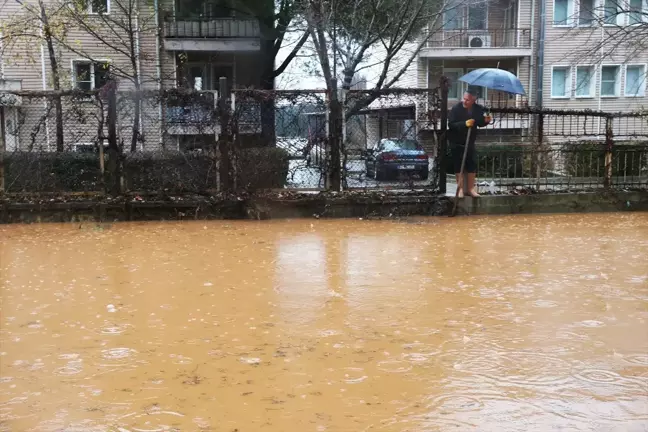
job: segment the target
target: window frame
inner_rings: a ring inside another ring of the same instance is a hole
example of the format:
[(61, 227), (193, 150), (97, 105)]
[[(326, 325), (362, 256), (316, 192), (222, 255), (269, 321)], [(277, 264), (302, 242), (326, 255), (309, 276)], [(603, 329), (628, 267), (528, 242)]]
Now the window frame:
[(466, 31), (471, 32), (481, 32), (488, 31), (489, 27), (489, 14), (490, 10), (488, 1), (483, 3), (476, 3), (472, 5), (473, 8), (477, 5), (485, 10), (484, 21), (483, 23), (485, 28), (481, 29), (470, 29), (470, 14), (471, 4), (464, 6), (465, 10), (465, 25)]
[[(577, 99), (591, 99), (596, 97), (596, 78), (597, 74), (596, 65), (592, 64), (580, 64), (576, 65), (574, 75), (574, 97)], [(589, 68), (591, 72), (590, 82), (589, 87), (589, 95), (578, 95), (578, 68)]]
[(77, 76), (76, 65), (80, 63), (90, 64), (90, 82), (91, 86), (89, 91), (97, 90), (95, 80), (95, 68), (97, 64), (106, 64), (109, 66), (109, 70), (112, 65), (110, 59), (97, 59), (93, 60), (80, 58), (76, 58), (71, 60), (72, 81), (72, 87), (76, 90), (87, 91), (77, 88)]
[(600, 18), (603, 26), (606, 27), (612, 27), (616, 26), (623, 25), (624, 22), (620, 23), (620, 17), (624, 16), (623, 10), (619, 6), (618, 1), (625, 1), (623, 0), (614, 0), (616, 7), (616, 12), (614, 17), (615, 21), (614, 23), (607, 23), (606, 12), (607, 8), (606, 7), (606, 0), (601, 0), (601, 14)]
[[(442, 31), (460, 31), (466, 26), (465, 21), (465, 15), (464, 6), (459, 1), (453, 0), (446, 0), (444, 3), (443, 20), (442, 27)], [(456, 12), (456, 17), (457, 27), (453, 27), (451, 28), (447, 27), (447, 23), (455, 21), (450, 21), (446, 19), (449, 10)]]
[(558, 28), (563, 28), (574, 27), (575, 0), (567, 0), (567, 15), (565, 23), (557, 23), (555, 18), (556, 4), (556, 0), (552, 0), (552, 26)]
[[(600, 67), (599, 90), (599, 94), (601, 98), (609, 98), (607, 99), (617, 98), (621, 97), (621, 86), (622, 74), (621, 76), (622, 68), (622, 64), (601, 64)], [(602, 93), (603, 75), (603, 67), (617, 67), (617, 75), (616, 73), (617, 78), (615, 81), (615, 95), (605, 95)]]
[(632, 11), (630, 4), (631, 0), (627, 0), (628, 9), (627, 16), (626, 24), (629, 26), (634, 26), (643, 25), (648, 23), (648, 0), (640, 0), (640, 8), (638, 12), (640, 14), (640, 18), (639, 22), (634, 23), (630, 23)]
[(445, 76), (447, 72), (457, 72), (457, 75), (458, 74), (456, 83), (458, 87), (458, 93), (459, 93), (456, 98), (451, 98), (453, 97), (448, 96), (449, 99), (457, 100), (461, 100), (462, 96), (462, 93), (464, 89), (463, 82), (458, 80), (461, 76), (465, 74), (464, 69), (465, 68), (445, 68), (443, 69), (443, 73)]
[(106, 11), (104, 12), (96, 12), (92, 10), (92, 0), (85, 0), (87, 3), (86, 10), (89, 15), (110, 15), (111, 11), (111, 0), (105, 0), (106, 4)]
[[(623, 86), (624, 86), (623, 95), (624, 97), (633, 98), (638, 98), (646, 96), (646, 81), (648, 78), (648, 64), (642, 63), (631, 63), (625, 65), (624, 69)], [(627, 89), (628, 91), (628, 84), (627, 73), (628, 67), (639, 67), (643, 68), (643, 73), (644, 79), (642, 84), (640, 88), (640, 94), (628, 94)]]
[[(552, 65), (551, 70), (550, 91), (550, 95), (551, 99), (561, 99), (566, 100), (571, 99), (572, 88), (573, 74), (573, 69), (571, 65)], [(565, 91), (565, 95), (561, 96), (557, 96), (553, 94), (554, 73), (555, 69), (562, 69), (568, 71), (565, 78), (566, 82)]]
[(578, 27), (587, 28), (593, 27), (597, 24), (598, 20), (598, 6), (599, 0), (592, 0), (592, 4), (591, 17), (592, 20), (590, 24), (581, 24), (580, 20), (581, 18), (581, 13), (582, 9), (581, 8), (583, 0), (578, 0), (578, 14), (574, 13), (577, 20), (576, 24)]

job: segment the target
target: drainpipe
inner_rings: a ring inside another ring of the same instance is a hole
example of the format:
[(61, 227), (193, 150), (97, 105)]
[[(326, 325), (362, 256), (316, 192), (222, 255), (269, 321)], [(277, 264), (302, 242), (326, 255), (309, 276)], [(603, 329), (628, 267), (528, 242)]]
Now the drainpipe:
[(544, 62), (544, 49), (546, 26), (546, 2), (549, 0), (540, 0), (540, 21), (539, 25), (538, 52), (537, 79), (536, 106), (541, 107), (543, 104)]
[[(139, 16), (139, 2), (136, 0), (135, 7), (136, 7), (135, 14), (135, 32), (136, 30), (135, 47), (136, 64), (137, 72), (137, 82), (140, 93), (142, 89), (141, 87), (142, 83), (141, 70), (140, 37)], [(138, 95), (137, 102), (139, 105), (139, 113), (140, 113), (138, 121), (139, 133), (141, 137), (143, 134), (142, 109), (141, 97), (140, 99), (141, 93)]]
[(0, 32), (0, 80), (4, 80), (5, 79), (4, 70), (4, 65), (3, 44), (2, 39), (3, 41), (3, 35), (1, 31)]
[[(532, 49), (532, 54), (530, 58), (529, 73), (529, 83), (528, 81), (529, 89), (529, 94), (533, 97), (532, 91), (534, 83), (534, 69), (536, 65), (535, 61), (534, 48), (535, 36), (534, 29), (535, 31), (536, 5), (536, 0), (532, 0), (531, 5), (531, 14), (530, 37), (530, 45)], [(531, 100), (530, 103), (533, 107), (535, 101)], [(519, 7), (519, 2), (518, 5), (518, 15), (520, 14)]]
[(161, 93), (162, 93), (162, 77), (160, 53), (161, 48), (160, 35), (161, 24), (159, 18), (159, 7), (158, 0), (154, 0), (154, 8), (155, 20), (157, 27), (155, 42), (156, 60), (156, 74), (158, 95), (159, 99), (158, 108), (158, 123), (160, 127), (159, 134), (159, 144), (161, 149), (163, 145), (163, 112)]
[[(602, 73), (602, 68), (601, 66), (603, 62), (604, 54), (604, 49), (603, 44), (605, 37), (604, 25), (600, 25), (601, 30), (600, 34), (601, 34), (600, 48), (599, 73)], [(599, 84), (598, 99), (598, 111), (600, 112), (602, 108), (602, 102), (600, 85)], [(601, 118), (599, 115), (598, 120), (597, 131), (597, 135), (601, 136)], [(598, 82), (601, 82), (600, 76), (595, 73), (594, 77), (598, 77)]]
[[(45, 65), (45, 53), (43, 43), (42, 41), (40, 44), (41, 70), (42, 78), (42, 84), (43, 90), (47, 90), (46, 66)], [(45, 127), (46, 137), (47, 151), (50, 151), (50, 145), (49, 124), (49, 120), (47, 117), (45, 120)], [(40, 35), (42, 40), (44, 36), (43, 31), (43, 23), (41, 20), (40, 25)], [(44, 104), (45, 112), (48, 108), (48, 103), (45, 99)]]

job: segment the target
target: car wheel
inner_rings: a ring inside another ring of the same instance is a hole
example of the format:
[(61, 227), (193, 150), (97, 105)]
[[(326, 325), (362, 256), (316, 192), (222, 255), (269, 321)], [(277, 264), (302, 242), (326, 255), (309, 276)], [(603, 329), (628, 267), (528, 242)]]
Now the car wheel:
[(384, 180), (386, 177), (386, 173), (381, 169), (376, 166), (375, 168), (374, 177), (375, 180), (378, 181)]
[(421, 180), (427, 180), (429, 176), (429, 170), (428, 168), (424, 168), (419, 172), (419, 176)]
[(366, 177), (369, 178), (373, 177), (374, 175), (370, 168), (370, 164), (367, 162), (365, 165), (366, 173)]

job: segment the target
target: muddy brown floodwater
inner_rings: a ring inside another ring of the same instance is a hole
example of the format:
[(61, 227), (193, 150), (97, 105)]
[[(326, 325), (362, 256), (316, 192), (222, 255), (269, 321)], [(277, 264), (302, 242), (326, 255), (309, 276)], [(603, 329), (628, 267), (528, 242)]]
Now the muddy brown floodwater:
[(648, 422), (648, 214), (614, 214), (421, 219), (404, 222), (338, 221), (224, 222), (0, 226), (0, 430), (5, 431), (387, 431), (646, 431)]

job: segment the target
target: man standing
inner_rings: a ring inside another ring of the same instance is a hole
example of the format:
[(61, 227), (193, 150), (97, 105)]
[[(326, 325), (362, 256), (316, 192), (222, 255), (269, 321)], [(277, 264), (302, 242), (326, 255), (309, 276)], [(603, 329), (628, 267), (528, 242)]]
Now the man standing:
[(471, 129), (470, 140), (468, 144), (468, 150), (464, 170), (467, 174), (468, 179), (467, 186), (468, 193), (473, 197), (479, 196), (475, 188), (475, 182), (477, 167), (475, 143), (477, 135), (477, 128), (474, 126), (484, 127), (490, 123), (492, 119), (490, 115), (486, 116), (484, 109), (481, 105), (475, 103), (477, 98), (476, 93), (473, 89), (469, 88), (463, 95), (463, 100), (452, 108), (449, 114), (449, 130), (448, 137), (450, 144), (454, 170), (457, 179), (458, 195), (460, 198), (464, 196), (463, 177), (460, 172), (468, 130)]

